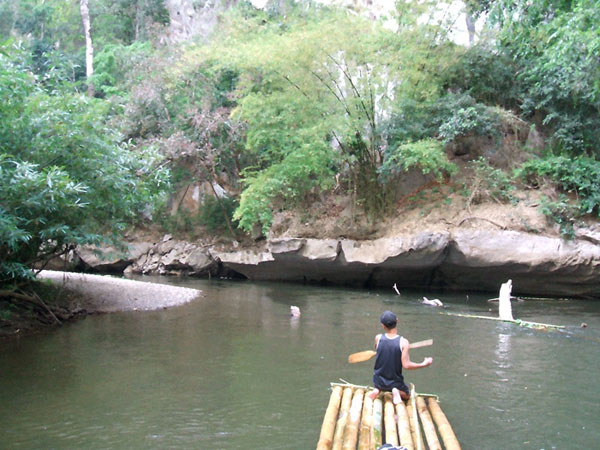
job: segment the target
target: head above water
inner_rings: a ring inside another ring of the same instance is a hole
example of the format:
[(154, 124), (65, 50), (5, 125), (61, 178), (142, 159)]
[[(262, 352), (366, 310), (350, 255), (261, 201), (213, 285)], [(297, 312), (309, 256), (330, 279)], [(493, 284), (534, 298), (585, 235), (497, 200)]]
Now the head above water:
[(380, 321), (386, 328), (391, 329), (395, 328), (397, 324), (397, 317), (393, 312), (389, 311), (384, 311), (380, 317)]

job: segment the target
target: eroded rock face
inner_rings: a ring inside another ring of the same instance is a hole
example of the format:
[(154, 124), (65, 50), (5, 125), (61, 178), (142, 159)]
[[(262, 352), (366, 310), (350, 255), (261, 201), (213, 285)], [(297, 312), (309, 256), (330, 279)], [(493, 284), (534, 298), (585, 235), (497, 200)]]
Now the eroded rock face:
[[(431, 288), (497, 292), (501, 284), (512, 278), (514, 295), (583, 296), (600, 297), (600, 249), (595, 230), (580, 232), (581, 238), (571, 241), (510, 231), (466, 230), (454, 233), (426, 231), (412, 235), (366, 241), (339, 239), (282, 238), (270, 240), (262, 249), (242, 249), (235, 251), (220, 251), (177, 240), (167, 235), (159, 243), (132, 245), (130, 255), (109, 258), (115, 271), (127, 264), (126, 273), (208, 276), (227, 276), (238, 273), (251, 280), (271, 280), (368, 287), (390, 287), (395, 284), (401, 288)], [(90, 267), (95, 263), (96, 270), (109, 271), (106, 259), (94, 259), (96, 252), (84, 253), (80, 256)]]
[(139, 258), (151, 248), (152, 244), (141, 242), (143, 243), (133, 243), (127, 246), (124, 250), (109, 246), (100, 248), (89, 246), (78, 247), (75, 253), (78, 260), (78, 265), (86, 269), (91, 269), (95, 271), (109, 273), (120, 273), (135, 260)]
[(415, 235), (369, 241), (300, 239), (293, 238), (270, 241), (266, 251), (251, 251), (224, 253), (212, 252), (213, 257), (218, 258), (225, 265), (251, 279), (340, 284), (356, 286), (391, 286), (395, 283), (400, 287), (441, 288), (497, 292), (499, 286), (508, 279), (512, 279), (515, 295), (600, 296), (600, 246), (588, 238), (571, 241), (510, 231), (469, 230), (455, 233), (442, 232), (438, 233), (424, 232)]
[(571, 241), (541, 236), (530, 235), (509, 231), (498, 232), (482, 231), (456, 232), (446, 259), (440, 268), (441, 278), (446, 281), (444, 287), (455, 288), (463, 286), (471, 286), (486, 291), (493, 290), (508, 278), (513, 280), (513, 292), (520, 294), (578, 296), (600, 296), (600, 246), (586, 240), (579, 239)]
[(118, 250), (113, 247), (95, 248), (84, 247), (77, 249), (77, 254), (86, 269), (98, 272), (111, 273), (123, 273), (174, 275), (186, 275), (209, 276), (216, 273), (218, 261), (212, 258), (208, 250), (188, 242), (175, 240), (167, 234), (160, 243), (137, 243), (129, 244), (125, 250)]
[(169, 12), (170, 22), (168, 33), (169, 39), (173, 42), (187, 41), (195, 37), (206, 39), (212, 32), (218, 22), (218, 17), (225, 9), (221, 3), (208, 0), (200, 0), (196, 1), (188, 0), (166, 0), (165, 5)]

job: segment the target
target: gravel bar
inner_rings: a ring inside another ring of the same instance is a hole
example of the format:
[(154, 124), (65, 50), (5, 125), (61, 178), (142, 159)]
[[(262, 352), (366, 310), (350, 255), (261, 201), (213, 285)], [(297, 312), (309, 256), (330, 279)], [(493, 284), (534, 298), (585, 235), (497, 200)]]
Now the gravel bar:
[(77, 294), (82, 298), (80, 307), (89, 312), (109, 312), (143, 310), (155, 310), (184, 304), (201, 296), (202, 291), (194, 289), (168, 285), (131, 280), (109, 276), (45, 270), (39, 273), (38, 278), (49, 280), (56, 284), (62, 284), (64, 288)]

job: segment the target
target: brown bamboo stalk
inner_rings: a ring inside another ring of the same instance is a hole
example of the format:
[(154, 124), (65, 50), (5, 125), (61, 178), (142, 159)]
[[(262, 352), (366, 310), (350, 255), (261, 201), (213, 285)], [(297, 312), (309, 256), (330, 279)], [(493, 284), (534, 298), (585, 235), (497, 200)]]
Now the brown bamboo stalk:
[(414, 450), (414, 446), (412, 438), (411, 431), (410, 423), (408, 413), (404, 402), (400, 402), (400, 403), (396, 405), (396, 412), (398, 419), (398, 433), (400, 441), (400, 445), (406, 447), (407, 450)]
[(370, 450), (371, 434), (371, 430), (373, 422), (373, 400), (367, 395), (365, 395), (363, 405), (362, 412), (362, 416), (359, 434), (358, 450)]
[(342, 395), (342, 386), (333, 386), (330, 398), (325, 414), (321, 429), (319, 440), (317, 444), (317, 450), (329, 450), (332, 446), (333, 437)]
[(461, 447), (450, 423), (439, 405), (438, 401), (434, 398), (428, 398), (427, 400), (430, 412), (436, 425), (437, 425), (439, 433), (445, 446), (446, 450), (461, 450)]
[(384, 396), (384, 414), (385, 436), (385, 442), (393, 445), (394, 446), (398, 446), (399, 443), (398, 440), (397, 428), (394, 415), (395, 411), (391, 393), (387, 392)]
[(360, 421), (363, 404), (364, 393), (364, 389), (355, 389), (348, 418), (347, 424), (345, 428), (342, 447), (343, 450), (355, 450), (358, 442), (358, 438)]
[(440, 442), (438, 438), (434, 423), (428, 410), (425, 401), (423, 397), (417, 397), (416, 401), (420, 419), (423, 426), (423, 429), (428, 446), (430, 450), (442, 450)]
[(350, 386), (344, 389), (340, 407), (339, 415), (337, 421), (333, 439), (332, 448), (334, 450), (342, 450), (343, 438), (344, 432), (348, 418), (348, 414), (351, 404), (353, 390)]
[(371, 449), (375, 449), (379, 448), (382, 444), (382, 407), (383, 409), (382, 400), (378, 398), (374, 400), (373, 407), (373, 425), (371, 429)]

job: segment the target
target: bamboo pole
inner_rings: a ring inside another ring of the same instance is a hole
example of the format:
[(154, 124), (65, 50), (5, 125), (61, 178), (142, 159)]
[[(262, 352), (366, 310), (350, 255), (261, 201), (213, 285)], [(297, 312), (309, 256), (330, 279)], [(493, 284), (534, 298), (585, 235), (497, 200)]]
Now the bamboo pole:
[(398, 419), (398, 432), (400, 443), (400, 445), (404, 446), (408, 450), (414, 450), (414, 446), (412, 438), (410, 425), (408, 413), (404, 402), (400, 402), (400, 403), (396, 405), (396, 412)]
[(437, 400), (433, 398), (428, 398), (427, 400), (430, 412), (438, 428), (439, 433), (445, 446), (446, 450), (461, 450), (460, 444), (447, 418), (443, 412)]
[(373, 401), (373, 425), (371, 429), (371, 449), (375, 449), (379, 448), (382, 444), (382, 401), (379, 397)]
[(384, 415), (385, 437), (385, 443), (395, 446), (399, 446), (397, 428), (395, 419), (394, 414), (395, 414), (393, 401), (392, 400), (392, 396), (389, 392), (384, 394)]
[(353, 389), (352, 387), (346, 387), (343, 392), (338, 419), (333, 438), (332, 449), (337, 450), (341, 450), (342, 448), (343, 438), (344, 432), (348, 418), (348, 412), (350, 408), (352, 399)]
[(442, 450), (433, 421), (429, 412), (426, 405), (425, 400), (421, 397), (417, 397), (416, 402), (423, 429), (429, 450)]
[(420, 428), (415, 398), (416, 398), (416, 392), (413, 384), (411, 384), (410, 398), (408, 403), (412, 437), (413, 437), (413, 442), (416, 450), (425, 450), (424, 444)]
[(342, 395), (342, 386), (333, 386), (328, 406), (326, 410), (317, 447), (317, 450), (329, 450), (332, 446), (333, 437), (335, 428)]
[(539, 329), (551, 328), (556, 329), (564, 329), (566, 326), (534, 322), (517, 319), (514, 320), (504, 319), (497, 317), (485, 316), (469, 314), (455, 313), (446, 312), (442, 314), (460, 317), (473, 318), (491, 320), (499, 321), (516, 324), (517, 325), (530, 328)]
[(353, 396), (347, 424), (345, 428), (342, 447), (343, 450), (356, 450), (358, 439), (359, 427), (362, 409), (363, 405), (364, 391), (363, 389), (356, 389)]
[(371, 441), (371, 430), (373, 423), (373, 401), (368, 395), (364, 395), (364, 400), (362, 412), (362, 416), (359, 434), (358, 450), (369, 450)]

